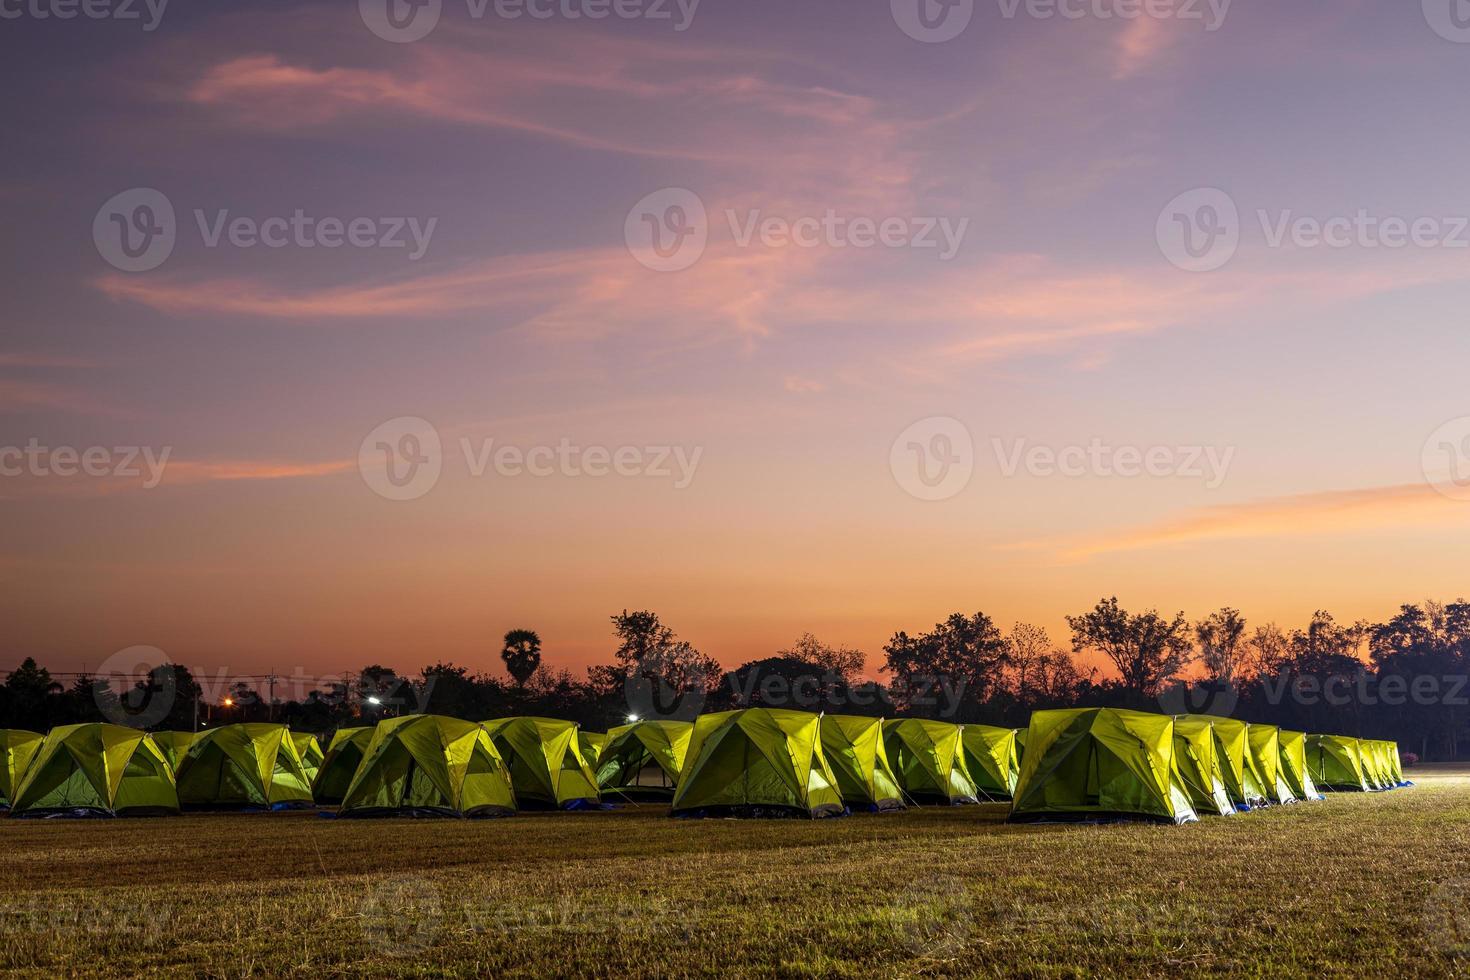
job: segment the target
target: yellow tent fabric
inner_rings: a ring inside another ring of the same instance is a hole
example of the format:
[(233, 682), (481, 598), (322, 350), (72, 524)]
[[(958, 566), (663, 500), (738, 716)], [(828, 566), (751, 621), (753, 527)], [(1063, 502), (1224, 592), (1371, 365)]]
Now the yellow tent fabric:
[(216, 808), (257, 808), (284, 809), (313, 806), (309, 780), (289, 732), (284, 724), (248, 723), (230, 725), (201, 732), (196, 736), (176, 770), (180, 804), (187, 809)]
[(1398, 788), (1402, 781), (1401, 770), (1398, 756), (1397, 743), (1386, 740), (1374, 740), (1374, 744), (1381, 774), (1385, 782), (1385, 788), (1391, 789)]
[(454, 718), (431, 715), (411, 715), (381, 721), (373, 731), (362, 760), (344, 795), (339, 817), (422, 816), (490, 817), (513, 813), (517, 807), (509, 771), (487, 732), (480, 725)]
[(69, 816), (122, 816), (175, 814), (180, 809), (170, 766), (158, 747), (146, 733), (122, 726), (106, 724), (83, 724), (54, 727), (41, 742), (16, 790), (11, 815), (20, 817)]
[(1210, 715), (1184, 715), (1178, 717), (1190, 719), (1204, 719), (1211, 723), (1217, 742), (1221, 770), (1231, 802), (1238, 808), (1264, 806), (1268, 801), (1249, 748), (1247, 723), (1238, 720)]
[(520, 809), (579, 809), (600, 804), (600, 793), (595, 775), (582, 754), (577, 738), (577, 726), (573, 723), (556, 719), (529, 717), (514, 717), (485, 722), (484, 727), (510, 769), (516, 800)]
[(1397, 789), (1401, 781), (1401, 777), (1394, 772), (1397, 760), (1397, 751), (1396, 744), (1387, 740), (1374, 740), (1379, 767), (1385, 782), (1385, 789)]
[(1207, 716), (1185, 716), (1176, 716), (1174, 728), (1176, 767), (1194, 808), (1201, 815), (1232, 815), (1237, 811), (1229, 796), (1221, 763), (1219, 743), (1215, 735), (1213, 721)]
[(1375, 747), (1371, 740), (1363, 739), (1356, 739), (1366, 781), (1370, 790), (1382, 790), (1388, 788), (1388, 780), (1382, 768), (1381, 754)]
[(1269, 803), (1284, 804), (1297, 802), (1297, 798), (1281, 775), (1279, 730), (1277, 726), (1255, 723), (1247, 726), (1247, 740), (1249, 756)]
[(1369, 789), (1356, 739), (1342, 736), (1311, 734), (1306, 736), (1305, 754), (1307, 771), (1314, 783), (1321, 789), (1338, 792), (1364, 792)]
[(824, 757), (835, 778), (843, 803), (850, 808), (872, 812), (884, 812), (904, 809), (902, 794), (888, 760), (883, 738), (882, 719), (863, 716), (825, 714), (820, 716), (819, 731)]
[(373, 726), (340, 728), (334, 733), (312, 785), (313, 796), (319, 804), (340, 804), (362, 760), (375, 731)]
[(578, 743), (584, 760), (591, 769), (595, 772), (598, 766), (602, 751), (609, 739), (609, 733), (599, 733), (578, 729)]
[(1280, 765), (1280, 775), (1298, 800), (1309, 801), (1317, 801), (1322, 799), (1313, 779), (1307, 763), (1307, 735), (1302, 732), (1296, 732), (1283, 729), (1279, 731)]
[(1177, 771), (1175, 757), (1174, 718), (1120, 709), (1065, 709), (1033, 712), (1027, 738), (1027, 747), (1009, 820), (1013, 821), (1143, 819), (1177, 824), (1198, 819)]
[(886, 754), (901, 788), (909, 799), (915, 802), (948, 805), (977, 803), (978, 792), (965, 761), (960, 726), (950, 723), (925, 719), (890, 719), (883, 724)]
[(315, 736), (309, 733), (300, 733), (292, 732), (291, 737), (307, 777), (308, 786), (313, 785), (324, 760), (324, 754), (319, 741)]
[(44, 738), (41, 734), (21, 729), (2, 729), (0, 733), (0, 809), (8, 809), (17, 787)]
[(611, 792), (628, 798), (672, 800), (694, 728), (692, 722), (651, 720), (613, 728), (607, 734), (594, 769), (599, 787), (605, 794)]
[(171, 766), (176, 769), (194, 738), (196, 733), (192, 732), (172, 731), (162, 731), (152, 733), (152, 738)]
[(799, 816), (816, 818), (842, 814), (844, 809), (835, 776), (825, 759), (817, 714), (781, 709), (755, 708), (701, 715), (696, 721), (671, 809), (671, 816), (728, 815), (754, 817)]
[(973, 780), (980, 798), (992, 800), (1011, 800), (1020, 767), (1016, 757), (1016, 738), (1014, 730), (977, 724), (964, 724), (961, 734), (966, 770)]

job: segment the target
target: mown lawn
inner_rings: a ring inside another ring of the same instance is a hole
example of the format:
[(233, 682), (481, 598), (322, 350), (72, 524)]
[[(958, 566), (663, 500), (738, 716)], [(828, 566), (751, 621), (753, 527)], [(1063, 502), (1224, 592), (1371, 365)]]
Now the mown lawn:
[(492, 821), (332, 821), (307, 813), (86, 822), (0, 820), (0, 969), (17, 974), (512, 976), (542, 975), (661, 976), (1188, 975), (1439, 976), (1470, 972), (1470, 770), (1419, 768), (1416, 788), (1369, 796), (1335, 795), (1326, 801), (1185, 826), (1007, 826), (1002, 806), (938, 809), (812, 822), (671, 821), (660, 808), (524, 816)]

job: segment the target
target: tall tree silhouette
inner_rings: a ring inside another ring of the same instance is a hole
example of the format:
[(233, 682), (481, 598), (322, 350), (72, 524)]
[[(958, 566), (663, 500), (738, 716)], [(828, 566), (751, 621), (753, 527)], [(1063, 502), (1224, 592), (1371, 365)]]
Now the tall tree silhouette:
[(541, 642), (538, 634), (534, 631), (522, 629), (513, 629), (505, 634), (501, 657), (505, 664), (506, 668), (518, 687), (523, 687), (541, 665)]
[(1104, 654), (1121, 676), (1124, 687), (1145, 696), (1153, 697), (1163, 685), (1177, 677), (1195, 655), (1189, 636), (1189, 624), (1181, 611), (1171, 621), (1152, 609), (1133, 616), (1120, 607), (1117, 598), (1099, 601), (1094, 609), (1080, 616), (1066, 616), (1073, 633), (1073, 650), (1079, 654), (1093, 649)]

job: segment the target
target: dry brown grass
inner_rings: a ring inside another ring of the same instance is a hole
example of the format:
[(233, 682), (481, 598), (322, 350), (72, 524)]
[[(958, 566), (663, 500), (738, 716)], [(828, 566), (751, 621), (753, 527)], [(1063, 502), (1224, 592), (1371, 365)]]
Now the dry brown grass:
[(660, 808), (523, 816), (494, 821), (329, 821), (306, 813), (97, 822), (0, 821), (0, 968), (23, 975), (553, 975), (650, 976), (1177, 975), (1182, 974), (1436, 976), (1456, 973), (1470, 951), (1470, 770), (1421, 768), (1416, 789), (1330, 800), (1186, 826), (1008, 826), (996, 805), (815, 822), (670, 821)]

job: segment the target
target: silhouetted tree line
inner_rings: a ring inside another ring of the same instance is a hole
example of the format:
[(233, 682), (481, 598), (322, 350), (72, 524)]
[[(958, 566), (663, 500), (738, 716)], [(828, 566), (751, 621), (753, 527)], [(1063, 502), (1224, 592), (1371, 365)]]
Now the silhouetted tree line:
[[(955, 613), (924, 633), (896, 632), (882, 649), (881, 682), (866, 678), (863, 652), (824, 643), (808, 632), (785, 650), (727, 671), (648, 611), (625, 611), (610, 618), (616, 643), (610, 663), (591, 667), (584, 678), (543, 664), (539, 634), (519, 628), (506, 634), (501, 652), (506, 678), (443, 662), (423, 667), (413, 676), (376, 663), (297, 700), (272, 700), (244, 681), (235, 682), (223, 697), (208, 699), (187, 667), (167, 663), (127, 691), (114, 691), (106, 680), (83, 676), (64, 686), (29, 658), (0, 686), (0, 726), (43, 730), (59, 724), (144, 717), (151, 729), (182, 729), (240, 721), (281, 721), (298, 730), (324, 733), (405, 713), (430, 712), (477, 720), (513, 715), (563, 717), (600, 732), (635, 717), (692, 717), (699, 712), (758, 706), (881, 716), (898, 714), (1018, 727), (1036, 710), (1080, 706), (1125, 707), (1164, 713), (1203, 711), (1301, 730), (1393, 739), (1425, 758), (1455, 759), (1470, 736), (1470, 602), (1406, 604), (1388, 622), (1341, 624), (1321, 610), (1302, 628), (1288, 631), (1273, 623), (1251, 626), (1236, 609), (1225, 607), (1197, 621), (1152, 610), (1132, 614), (1111, 598), (1068, 620), (1070, 647), (1061, 647), (1040, 627), (1020, 622), (1004, 633), (985, 613)], [(1110, 676), (1079, 665), (1083, 655), (1111, 664)]]

